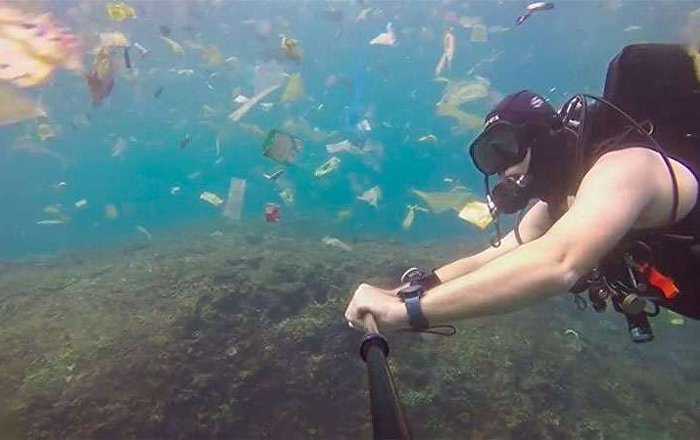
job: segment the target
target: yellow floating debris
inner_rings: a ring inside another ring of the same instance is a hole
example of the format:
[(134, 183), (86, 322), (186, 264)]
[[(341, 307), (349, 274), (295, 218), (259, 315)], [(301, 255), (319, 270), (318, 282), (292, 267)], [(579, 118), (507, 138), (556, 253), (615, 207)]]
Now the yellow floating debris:
[(466, 204), (459, 212), (458, 217), (473, 224), (483, 230), (494, 220), (488, 208), (488, 204), (478, 201), (473, 201)]
[(105, 210), (104, 215), (105, 219), (110, 220), (115, 220), (118, 216), (118, 210), (115, 204), (110, 203), (105, 206)]
[(200, 194), (200, 199), (217, 207), (223, 204), (223, 200), (218, 196), (216, 194), (209, 192), (205, 191)]
[(202, 59), (206, 62), (208, 66), (213, 67), (218, 66), (223, 63), (223, 56), (220, 50), (215, 46), (210, 46), (202, 49)]
[(159, 37), (164, 41), (165, 41), (169, 48), (173, 53), (184, 54), (184, 48), (179, 43), (172, 39), (168, 37), (162, 36)]
[(46, 113), (40, 106), (11, 86), (0, 83), (0, 126), (9, 125), (17, 123), (38, 117), (45, 117)]
[(43, 141), (54, 138), (56, 134), (53, 128), (48, 124), (44, 123), (40, 123), (37, 127), (37, 136)]
[(481, 117), (467, 113), (461, 110), (456, 106), (452, 104), (438, 104), (436, 107), (436, 116), (450, 117), (456, 120), (459, 125), (468, 129), (469, 130), (479, 130), (482, 126), (483, 120)]
[(338, 157), (334, 156), (327, 161), (321, 165), (315, 170), (314, 175), (317, 177), (323, 177), (327, 175), (338, 168), (341, 161)]
[(290, 102), (300, 98), (305, 94), (301, 76), (299, 73), (294, 73), (289, 76), (285, 89), (279, 102)]
[(439, 105), (451, 105), (458, 106), (464, 103), (479, 100), (487, 97), (489, 92), (490, 83), (487, 79), (477, 76), (474, 80), (454, 81), (449, 82), (446, 87), (442, 97), (438, 104)]
[(136, 13), (134, 8), (124, 3), (108, 3), (106, 6), (106, 11), (110, 19), (117, 22), (122, 22), (136, 17)]
[(83, 55), (77, 37), (67, 32), (51, 14), (31, 15), (6, 5), (3, 1), (0, 5), (0, 64), (0, 81), (8, 81), (18, 87), (31, 87), (45, 83), (58, 68), (62, 68), (82, 72), (83, 68), (82, 59)]
[(116, 48), (120, 48), (129, 47), (130, 43), (128, 37), (120, 32), (111, 32), (107, 33), (100, 33), (99, 37), (100, 42), (99, 47)]
[(286, 203), (284, 204), (290, 205), (294, 204), (295, 200), (295, 195), (293, 191), (291, 189), (287, 188), (288, 189), (285, 189), (279, 193), (280, 198)]
[(487, 42), (488, 38), (488, 32), (486, 26), (480, 23), (472, 25), (472, 30), (470, 40), (472, 42)]
[(453, 210), (459, 212), (474, 196), (469, 192), (462, 191), (440, 192), (425, 192), (418, 190), (414, 190), (412, 191), (425, 202), (433, 213), (438, 214), (449, 210)]

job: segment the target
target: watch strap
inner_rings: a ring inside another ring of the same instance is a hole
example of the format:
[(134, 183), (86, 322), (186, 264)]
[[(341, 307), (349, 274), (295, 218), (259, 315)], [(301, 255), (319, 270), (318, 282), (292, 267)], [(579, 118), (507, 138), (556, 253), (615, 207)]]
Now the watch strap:
[(406, 307), (406, 308), (410, 325), (412, 329), (417, 331), (424, 330), (429, 328), (429, 324), (422, 311), (420, 300), (420, 296), (414, 296), (403, 299)]

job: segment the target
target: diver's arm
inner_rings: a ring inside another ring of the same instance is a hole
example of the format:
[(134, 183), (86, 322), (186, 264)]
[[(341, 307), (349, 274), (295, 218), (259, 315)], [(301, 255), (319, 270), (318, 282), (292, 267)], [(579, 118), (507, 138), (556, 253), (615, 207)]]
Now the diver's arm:
[[(525, 307), (550, 296), (567, 291), (580, 276), (588, 272), (605, 254), (609, 252), (632, 227), (659, 191), (650, 171), (657, 166), (651, 162), (658, 160), (648, 155), (617, 155), (616, 160), (610, 160), (604, 165), (594, 167), (585, 177), (578, 192), (574, 206), (541, 237), (523, 245), (488, 263), (479, 270), (436, 287), (425, 293), (422, 302), (423, 313), (431, 324), (447, 323), (454, 320), (509, 312)], [(401, 309), (402, 304), (395, 304), (390, 313), (397, 313), (404, 322), (406, 311)]]
[[(438, 277), (443, 283), (472, 272), (478, 269), (489, 262), (499, 257), (508, 253), (519, 246), (513, 229), (509, 234), (501, 240), (500, 246), (496, 247), (490, 246), (486, 249), (474, 255), (460, 259), (445, 265), (434, 271)], [(551, 226), (552, 222), (548, 212), (548, 205), (542, 201), (538, 201), (528, 210), (520, 221), (519, 230), (523, 243), (527, 243), (536, 239), (543, 235)]]

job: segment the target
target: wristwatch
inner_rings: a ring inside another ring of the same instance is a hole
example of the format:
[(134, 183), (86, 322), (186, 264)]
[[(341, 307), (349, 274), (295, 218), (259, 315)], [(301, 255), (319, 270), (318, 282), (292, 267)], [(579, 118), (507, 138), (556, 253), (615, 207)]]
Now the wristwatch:
[(405, 287), (398, 292), (398, 296), (402, 299), (405, 304), (411, 329), (415, 331), (421, 331), (430, 327), (428, 322), (422, 311), (420, 300), (425, 290), (422, 285), (410, 285)]

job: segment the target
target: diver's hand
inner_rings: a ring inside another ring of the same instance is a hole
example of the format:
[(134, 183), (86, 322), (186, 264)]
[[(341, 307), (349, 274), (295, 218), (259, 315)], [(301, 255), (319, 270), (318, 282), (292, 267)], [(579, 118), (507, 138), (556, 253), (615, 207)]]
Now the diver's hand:
[(393, 290), (386, 290), (363, 283), (358, 286), (345, 312), (345, 317), (350, 327), (358, 330), (371, 331), (365, 325), (364, 319), (368, 313), (372, 315), (380, 331), (387, 331), (409, 327), (407, 312), (403, 303)]

